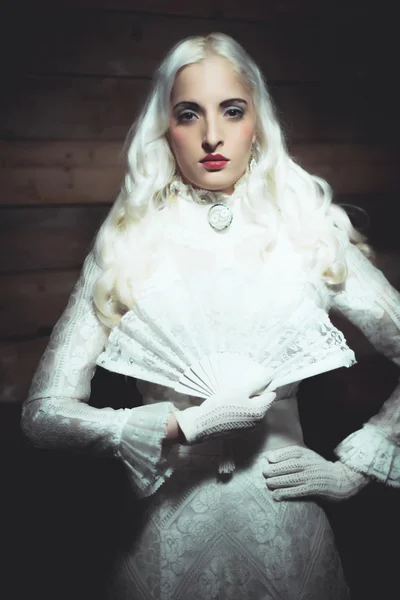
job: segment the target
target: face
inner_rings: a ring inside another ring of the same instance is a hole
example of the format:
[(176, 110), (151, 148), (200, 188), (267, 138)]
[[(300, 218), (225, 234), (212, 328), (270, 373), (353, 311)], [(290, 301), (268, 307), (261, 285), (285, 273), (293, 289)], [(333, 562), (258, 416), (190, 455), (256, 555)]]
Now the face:
[(168, 136), (168, 140), (184, 182), (200, 188), (232, 194), (235, 183), (244, 173), (248, 164), (252, 145), (256, 138), (256, 117), (251, 92), (234, 70), (230, 62), (222, 57), (214, 56), (183, 68), (177, 75), (171, 95), (171, 106)]

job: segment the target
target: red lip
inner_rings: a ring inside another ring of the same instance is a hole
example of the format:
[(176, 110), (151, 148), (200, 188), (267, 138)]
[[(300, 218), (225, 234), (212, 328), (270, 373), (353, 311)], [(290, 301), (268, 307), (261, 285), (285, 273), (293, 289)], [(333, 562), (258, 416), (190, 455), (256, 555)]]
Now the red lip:
[(229, 159), (220, 154), (208, 154), (207, 156), (203, 158), (200, 162), (223, 161), (228, 161)]

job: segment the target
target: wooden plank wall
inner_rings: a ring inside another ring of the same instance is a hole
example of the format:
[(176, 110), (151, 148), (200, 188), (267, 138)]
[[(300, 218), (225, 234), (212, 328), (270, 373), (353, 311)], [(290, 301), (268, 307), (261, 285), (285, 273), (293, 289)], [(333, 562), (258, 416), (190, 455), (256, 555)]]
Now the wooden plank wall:
[[(153, 70), (169, 47), (184, 36), (219, 30), (234, 36), (253, 54), (265, 73), (293, 154), (309, 170), (327, 178), (334, 188), (337, 200), (365, 206), (374, 218), (374, 241), (392, 251), (395, 246), (396, 228), (391, 215), (398, 190), (399, 125), (395, 79), (395, 24), (383, 10), (379, 16), (364, 3), (340, 3), (328, 9), (315, 2), (221, 2), (216, 11), (214, 1), (195, 5), (182, 2), (87, 1), (80, 2), (33, 3), (21, 19), (18, 10), (5, 10), (1, 23), (3, 91), (0, 101), (0, 239), (2, 296), (0, 333), (3, 341), (1, 364), (3, 382), (0, 394), (5, 400), (19, 402), (24, 398), (43, 335), (49, 332), (65, 302), (96, 230), (117, 193), (123, 173), (121, 155), (123, 140), (148, 90)], [(20, 363), (20, 356), (30, 356), (24, 367)], [(16, 383), (11, 364), (21, 375)]]
[[(0, 320), (0, 400), (9, 405), (19, 405), (26, 395), (33, 370), (77, 277), (82, 261), (100, 224), (117, 194), (123, 172), (121, 156), (123, 140), (148, 90), (154, 68), (170, 46), (185, 36), (220, 30), (235, 37), (255, 57), (265, 74), (293, 154), (308, 170), (327, 178), (333, 187), (336, 200), (366, 208), (372, 220), (368, 232), (372, 242), (381, 252), (381, 265), (396, 286), (400, 279), (396, 261), (399, 242), (396, 212), (399, 194), (399, 95), (397, 89), (399, 51), (397, 25), (388, 2), (372, 3), (353, 0), (325, 3), (318, 0), (246, 0), (187, 2), (179, 0), (98, 0), (54, 1), (31, 2), (28, 8), (5, 2), (0, 18), (0, 63), (2, 75), (0, 106), (0, 276), (1, 285)], [(1, 430), (7, 440), (16, 435), (7, 426)], [(360, 352), (370, 353), (361, 342)]]

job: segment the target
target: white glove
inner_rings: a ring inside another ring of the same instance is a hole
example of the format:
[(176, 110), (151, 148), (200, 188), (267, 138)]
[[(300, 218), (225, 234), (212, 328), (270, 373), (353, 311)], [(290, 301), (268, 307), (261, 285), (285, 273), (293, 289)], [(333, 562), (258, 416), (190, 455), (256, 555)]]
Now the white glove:
[(284, 500), (309, 496), (317, 496), (336, 501), (347, 499), (366, 486), (370, 480), (367, 476), (352, 470), (340, 461), (333, 462), (325, 460), (322, 456), (307, 448), (293, 445), (276, 450), (267, 452), (266, 456), (268, 463), (263, 469), (263, 473), (267, 481), (267, 487), (273, 491), (272, 495), (275, 500)]
[(236, 385), (232, 384), (227, 388), (204, 400), (200, 406), (192, 407), (176, 412), (175, 416), (188, 444), (198, 443), (210, 438), (230, 434), (242, 429), (253, 428), (259, 424), (276, 397), (275, 392), (265, 391), (257, 396), (271, 382), (272, 372), (268, 369), (259, 381), (243, 381)]

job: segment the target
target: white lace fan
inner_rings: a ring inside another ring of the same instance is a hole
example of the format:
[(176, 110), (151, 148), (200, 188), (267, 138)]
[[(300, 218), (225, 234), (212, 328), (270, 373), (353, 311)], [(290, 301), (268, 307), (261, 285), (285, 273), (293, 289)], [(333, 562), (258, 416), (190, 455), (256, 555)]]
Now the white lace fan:
[(274, 376), (268, 389), (274, 389), (335, 368), (352, 365), (355, 361), (354, 353), (347, 347), (343, 334), (333, 326), (324, 310), (316, 305), (316, 290), (290, 284), (269, 289), (265, 278), (244, 273), (239, 278), (237, 272), (227, 269), (218, 272), (218, 277), (210, 277), (209, 273), (186, 280), (178, 279), (141, 298), (112, 331), (106, 348), (97, 360), (97, 364), (109, 370), (169, 387), (182, 393), (204, 398), (244, 377), (258, 378), (268, 366), (273, 368)]

